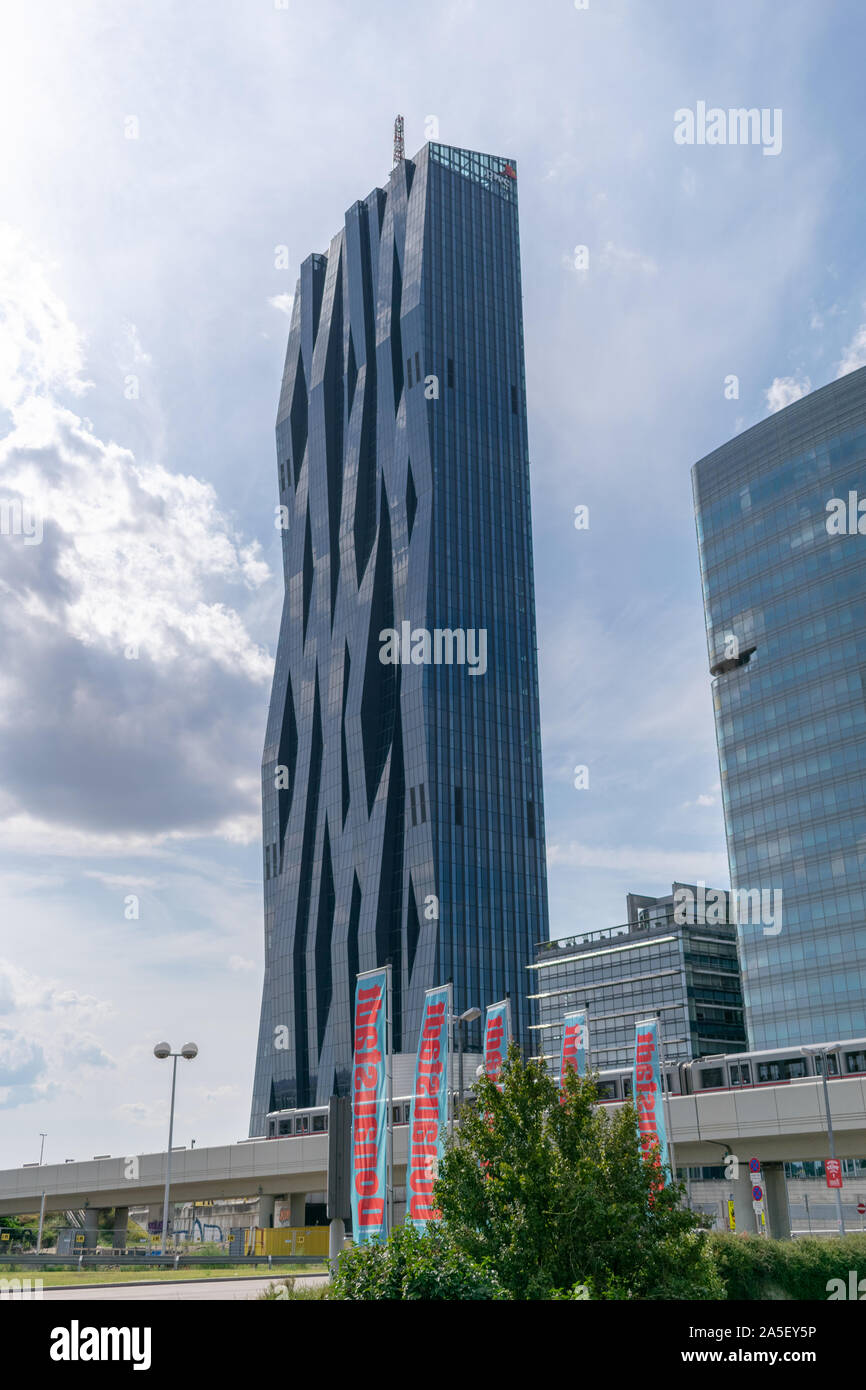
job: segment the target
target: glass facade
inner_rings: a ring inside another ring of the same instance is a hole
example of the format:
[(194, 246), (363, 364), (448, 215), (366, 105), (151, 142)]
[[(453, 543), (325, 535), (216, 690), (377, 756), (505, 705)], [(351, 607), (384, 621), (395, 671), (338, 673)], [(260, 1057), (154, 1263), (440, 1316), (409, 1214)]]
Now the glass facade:
[[(351, 1000), (356, 973), (392, 961), (395, 1051), (415, 1052), (424, 990), (452, 978), (456, 1012), (510, 995), (516, 1037), (529, 1044), (524, 970), (547, 927), (547, 908), (515, 161), (430, 143), (395, 168), (387, 185), (350, 208), (326, 255), (312, 255), (300, 267), (277, 421), (277, 471), (283, 517), (285, 599), (262, 768), (265, 896), (265, 976), (250, 1133), (262, 1133), (268, 1110), (317, 1103), (348, 1090), (351, 1065)], [(464, 1039), (467, 1050), (480, 1050), (480, 1023)]]
[[(860, 369), (793, 403), (698, 462), (693, 469), (695, 507), (732, 889), (777, 898), (776, 920), (739, 920), (740, 950), (750, 1044), (759, 1049), (866, 1035), (866, 537), (857, 531), (857, 490), (866, 495), (866, 369)], [(840, 534), (833, 517), (842, 505), (853, 513)]]
[[(659, 899), (629, 894), (627, 924), (540, 944), (530, 971), (530, 999), (534, 1005), (533, 1054), (544, 1058), (551, 1074), (558, 1075), (564, 1014), (584, 1007), (588, 1013), (591, 1068), (598, 1071), (633, 1065), (636, 1021), (656, 1015), (662, 1020), (665, 1059), (679, 1061), (714, 1054), (743, 1051), (746, 1039), (735, 927), (723, 921), (709, 921), (710, 913), (701, 910), (697, 888), (674, 884), (671, 895)], [(681, 887), (691, 896), (683, 901), (674, 897)], [(690, 903), (688, 910), (680, 911), (681, 901)], [(726, 903), (727, 895), (720, 890), (718, 896)]]

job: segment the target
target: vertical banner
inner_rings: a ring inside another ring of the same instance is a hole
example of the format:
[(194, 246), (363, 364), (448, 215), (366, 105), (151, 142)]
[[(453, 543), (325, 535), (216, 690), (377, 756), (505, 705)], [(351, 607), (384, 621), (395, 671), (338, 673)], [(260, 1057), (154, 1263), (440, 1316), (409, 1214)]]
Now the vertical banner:
[(428, 1223), (439, 1215), (433, 1206), (432, 1191), (447, 1132), (450, 1064), (451, 984), (426, 991), (419, 1038), (414, 1090), (411, 1103), (407, 1168), (407, 1219), (422, 1232)]
[(587, 1059), (589, 1048), (589, 1037), (588, 1020), (586, 1011), (566, 1013), (564, 1023), (560, 1065), (560, 1087), (564, 1085), (567, 1069), (571, 1066), (581, 1078), (587, 1073)]
[(384, 967), (357, 975), (353, 1020), (352, 1125), (352, 1174), (351, 1205), (354, 1242), (360, 1244), (388, 1235), (388, 1201), (389, 1085), (388, 1024), (390, 1016), (390, 967)]
[[(664, 1112), (664, 1098), (661, 1080), (659, 1019), (652, 1018), (636, 1023), (635, 1048), (635, 1059), (633, 1073), (633, 1094), (637, 1111), (638, 1135), (643, 1157), (664, 1167), (669, 1166), (668, 1140)], [(663, 1181), (670, 1181), (670, 1174), (665, 1174)]]
[(486, 1013), (484, 1041), (484, 1068), (489, 1077), (497, 1084), (498, 1089), (502, 1089), (498, 1081), (499, 1074), (506, 1055), (511, 1036), (510, 1000), (506, 1000), (488, 1006)]

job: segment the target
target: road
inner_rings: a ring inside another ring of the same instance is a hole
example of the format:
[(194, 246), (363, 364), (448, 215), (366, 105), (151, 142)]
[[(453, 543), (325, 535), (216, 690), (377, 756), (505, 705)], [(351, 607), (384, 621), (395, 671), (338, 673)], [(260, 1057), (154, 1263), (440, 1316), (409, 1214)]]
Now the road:
[[(83, 1286), (79, 1288), (47, 1288), (43, 1290), (42, 1301), (162, 1301), (166, 1300), (231, 1301), (255, 1299), (270, 1283), (278, 1281), (282, 1276), (276, 1272), (268, 1278), (244, 1278), (200, 1281), (172, 1281), (106, 1286)], [(318, 1283), (325, 1275), (299, 1277), (296, 1282), (299, 1287)]]

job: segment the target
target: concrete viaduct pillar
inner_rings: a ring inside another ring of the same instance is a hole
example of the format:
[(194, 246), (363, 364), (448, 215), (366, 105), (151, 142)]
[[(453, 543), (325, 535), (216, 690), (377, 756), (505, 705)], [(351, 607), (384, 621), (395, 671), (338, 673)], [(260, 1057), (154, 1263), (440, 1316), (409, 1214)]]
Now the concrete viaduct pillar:
[(266, 1194), (259, 1197), (257, 1219), (256, 1223), (259, 1228), (273, 1228), (274, 1222), (275, 1196)]
[(733, 1199), (736, 1234), (746, 1233), (753, 1234), (758, 1230), (751, 1194), (752, 1177), (746, 1165), (740, 1163), (738, 1177), (726, 1180), (727, 1193)]
[(125, 1250), (127, 1245), (129, 1208), (127, 1207), (116, 1207), (114, 1215), (114, 1225), (113, 1248), (118, 1249)]
[(791, 1220), (785, 1174), (785, 1166), (783, 1162), (762, 1162), (760, 1182), (764, 1190), (764, 1204), (768, 1233), (773, 1239), (791, 1239)]
[(294, 1192), (290, 1194), (290, 1207), (291, 1211), (290, 1220), (291, 1227), (302, 1227), (305, 1225), (306, 1213), (306, 1192)]
[(102, 1211), (107, 1209), (87, 1206), (84, 1210), (84, 1226), (85, 1240), (84, 1245), (86, 1250), (94, 1250), (98, 1243), (99, 1218)]

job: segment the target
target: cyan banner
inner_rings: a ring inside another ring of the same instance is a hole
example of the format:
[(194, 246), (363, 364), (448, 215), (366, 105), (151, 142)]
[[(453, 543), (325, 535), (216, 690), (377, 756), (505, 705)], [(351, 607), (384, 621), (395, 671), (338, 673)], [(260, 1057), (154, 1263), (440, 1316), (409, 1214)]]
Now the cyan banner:
[(661, 1072), (659, 1022), (657, 1018), (636, 1022), (635, 1057), (633, 1072), (633, 1094), (636, 1106), (639, 1141), (644, 1158), (655, 1163), (660, 1163), (664, 1170), (664, 1182), (670, 1182), (668, 1143), (665, 1120)]
[(417, 1055), (414, 1092), (411, 1101), (407, 1171), (407, 1219), (420, 1230), (439, 1215), (432, 1202), (432, 1191), (444, 1147), (447, 1128), (450, 1042), (451, 986), (447, 985), (426, 991)]
[(353, 1023), (352, 1126), (352, 1182), (351, 1199), (354, 1242), (360, 1244), (387, 1236), (388, 1130), (388, 1027), (390, 972), (387, 967), (357, 975)]
[(589, 1046), (588, 1020), (586, 1011), (566, 1013), (564, 1020), (564, 1026), (561, 1053), (560, 1074), (560, 1085), (564, 1083), (567, 1070), (571, 1066), (581, 1078), (586, 1075)]
[(511, 1038), (510, 1003), (507, 999), (488, 1006), (486, 1013), (484, 1041), (484, 1068), (489, 1077), (501, 1088), (498, 1081), (498, 1076), (507, 1053), (507, 1048)]

